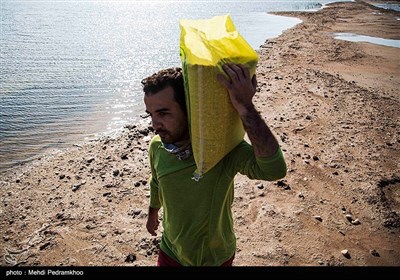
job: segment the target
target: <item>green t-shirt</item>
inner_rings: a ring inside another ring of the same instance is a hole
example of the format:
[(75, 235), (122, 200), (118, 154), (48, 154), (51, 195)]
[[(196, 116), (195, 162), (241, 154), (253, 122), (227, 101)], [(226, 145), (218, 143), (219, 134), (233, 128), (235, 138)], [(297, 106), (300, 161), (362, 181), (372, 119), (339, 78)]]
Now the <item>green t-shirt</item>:
[(219, 266), (234, 255), (236, 248), (236, 239), (234, 231), (231, 207), (234, 196), (234, 177), (238, 172), (247, 176), (251, 179), (256, 179), (272, 181), (282, 178), (286, 175), (286, 164), (280, 148), (273, 157), (263, 158), (255, 157), (252, 146), (244, 140), (238, 145), (198, 181), (192, 179), (196, 166), (193, 156), (185, 160), (180, 160), (174, 155), (164, 149), (159, 136), (157, 134), (151, 141), (149, 151), (151, 170), (152, 174), (150, 182), (150, 208), (163, 208), (163, 232), (160, 247), (164, 252), (184, 266)]

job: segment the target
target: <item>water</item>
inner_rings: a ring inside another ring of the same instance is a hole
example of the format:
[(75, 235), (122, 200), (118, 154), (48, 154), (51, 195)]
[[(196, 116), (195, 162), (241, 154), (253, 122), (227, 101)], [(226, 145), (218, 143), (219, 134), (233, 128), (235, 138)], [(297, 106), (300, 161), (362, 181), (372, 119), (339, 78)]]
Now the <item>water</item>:
[(162, 68), (180, 66), (179, 49), (179, 19), (188, 18), (197, 19), (230, 13), (238, 30), (256, 50), (268, 38), (277, 36), (284, 30), (295, 25), (299, 20), (268, 15), (264, 12), (315, 9), (330, 1), (59, 1), (20, 1), (2, 0), (0, 6), (1, 11), (0, 94), (0, 172), (38, 156), (49, 149), (65, 147), (104, 135), (115, 134), (127, 124), (137, 123), (144, 110), (140, 80)]
[[(387, 10), (400, 11), (400, 4), (398, 3), (370, 3), (373, 5), (379, 8), (385, 9)], [(400, 20), (400, 17), (396, 17), (396, 20)]]
[(354, 42), (364, 42), (381, 45), (392, 47), (400, 48), (400, 40), (386, 39), (382, 38), (363, 35), (356, 34), (352, 33), (335, 33), (333, 38), (337, 39), (349, 41)]
[(392, 3), (384, 3), (380, 4), (370, 3), (373, 5), (379, 8), (387, 9), (389, 10), (400, 11), (400, 4)]

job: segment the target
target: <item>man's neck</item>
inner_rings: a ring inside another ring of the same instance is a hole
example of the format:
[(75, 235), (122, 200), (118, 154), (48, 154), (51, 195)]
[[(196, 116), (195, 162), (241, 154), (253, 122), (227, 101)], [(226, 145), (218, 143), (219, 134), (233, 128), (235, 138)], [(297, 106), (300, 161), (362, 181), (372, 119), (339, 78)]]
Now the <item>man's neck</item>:
[(192, 151), (190, 143), (190, 139), (187, 139), (187, 140), (176, 142), (178, 143), (170, 144), (164, 144), (163, 142), (163, 147), (170, 153), (175, 155), (179, 160), (184, 160), (188, 158), (192, 155)]
[(176, 146), (178, 147), (182, 147), (185, 146), (190, 142), (190, 138), (188, 139), (182, 140), (172, 144)]

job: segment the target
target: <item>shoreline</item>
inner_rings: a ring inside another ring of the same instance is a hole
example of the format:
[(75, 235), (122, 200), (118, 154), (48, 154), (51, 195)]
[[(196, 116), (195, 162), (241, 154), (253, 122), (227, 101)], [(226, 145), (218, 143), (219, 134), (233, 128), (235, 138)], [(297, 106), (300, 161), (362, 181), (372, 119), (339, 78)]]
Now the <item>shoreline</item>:
[[(287, 177), (279, 182), (252, 181), (238, 174), (235, 181), (234, 217), (238, 248), (234, 266), (400, 266), (400, 247), (397, 242), (400, 231), (399, 171), (400, 141), (396, 123), (399, 119), (399, 49), (395, 48), (336, 40), (331, 36), (332, 32), (348, 30), (388, 36), (399, 33), (400, 23), (392, 20), (392, 12), (372, 13), (375, 9), (361, 1), (333, 3), (316, 12), (280, 12), (276, 14), (300, 18), (303, 22), (264, 44), (258, 52), (260, 57), (257, 76), (259, 90), (254, 99), (257, 108), (279, 140), (284, 151), (289, 170)], [(153, 132), (146, 125), (132, 126), (115, 139), (106, 137), (33, 162), (3, 175), (0, 184), (2, 190), (1, 205), (1, 265), (6, 266), (19, 265), (26, 266), (155, 266), (160, 235), (152, 237), (145, 230), (149, 192), (149, 172), (147, 148)], [(348, 250), (350, 258), (343, 255), (341, 250)], [(366, 19), (375, 24), (365, 26)]]

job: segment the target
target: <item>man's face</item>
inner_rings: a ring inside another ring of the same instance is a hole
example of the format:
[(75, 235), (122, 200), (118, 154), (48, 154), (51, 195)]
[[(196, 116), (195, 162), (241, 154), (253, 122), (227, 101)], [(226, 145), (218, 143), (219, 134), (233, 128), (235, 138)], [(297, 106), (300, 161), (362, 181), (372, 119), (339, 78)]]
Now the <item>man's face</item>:
[(169, 144), (173, 143), (175, 144), (189, 139), (189, 135), (187, 118), (177, 102), (174, 98), (174, 92), (172, 87), (169, 86), (156, 93), (152, 93), (144, 96), (144, 101), (146, 108), (146, 112), (150, 114), (152, 121), (152, 126), (163, 142), (164, 143)]

